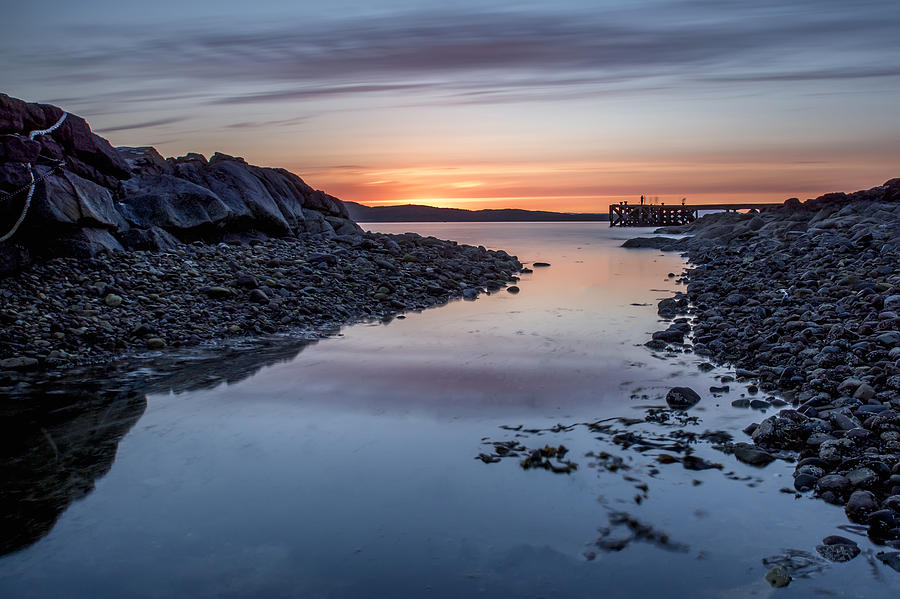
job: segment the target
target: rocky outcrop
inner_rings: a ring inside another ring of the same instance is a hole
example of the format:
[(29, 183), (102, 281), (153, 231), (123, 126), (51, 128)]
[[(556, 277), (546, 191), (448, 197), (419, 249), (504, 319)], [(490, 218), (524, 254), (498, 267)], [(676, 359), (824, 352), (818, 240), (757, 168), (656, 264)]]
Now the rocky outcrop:
[[(51, 105), (28, 103), (0, 93), (0, 193), (12, 193), (29, 184), (28, 164), (39, 180), (24, 224), (9, 242), (0, 242), (0, 274), (8, 274), (36, 258), (75, 254), (93, 256), (102, 251), (170, 249), (179, 243), (199, 240), (216, 243), (227, 236), (257, 234), (280, 237), (309, 233), (329, 236), (361, 232), (339, 200), (312, 188), (288, 170), (249, 166), (243, 159), (217, 153), (208, 160), (199, 153), (165, 159), (154, 148), (113, 148), (108, 141), (92, 133), (85, 119), (69, 114), (57, 130), (30, 140), (27, 133), (48, 128), (61, 118), (63, 110)], [(0, 233), (6, 233), (22, 211), (26, 194), (22, 191), (0, 205)]]

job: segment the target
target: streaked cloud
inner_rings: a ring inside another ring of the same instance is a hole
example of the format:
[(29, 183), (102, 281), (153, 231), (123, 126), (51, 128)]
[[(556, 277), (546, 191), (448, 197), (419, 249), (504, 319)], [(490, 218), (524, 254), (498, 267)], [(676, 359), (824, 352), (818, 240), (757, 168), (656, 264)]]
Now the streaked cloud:
[[(384, 92), (447, 91), (450, 101), (500, 102), (530, 94), (543, 97), (582, 86), (616, 87), (661, 78), (711, 83), (766, 82), (898, 76), (900, 4), (887, 2), (846, 5), (827, 1), (790, 3), (789, 7), (763, 1), (742, 6), (733, 3), (692, 1), (643, 4), (643, 11), (626, 5), (566, 12), (495, 10), (455, 12), (451, 9), (402, 12), (379, 18), (332, 18), (308, 27), (289, 22), (277, 26), (253, 21), (203, 28), (185, 25), (110, 29), (93, 27), (77, 47), (65, 49), (48, 44), (36, 53), (32, 47), (15, 58), (37, 69), (51, 68), (70, 80), (157, 80), (163, 87), (163, 95), (174, 99), (186, 95), (171, 80), (190, 80), (194, 89), (203, 84), (209, 103), (253, 103)], [(228, 89), (270, 87), (234, 94)], [(765, 70), (747, 68), (766, 64)]]
[(174, 118), (170, 118), (160, 119), (129, 124), (124, 124), (117, 126), (108, 127), (98, 130), (98, 133), (105, 134), (115, 132), (148, 128), (159, 127), (184, 121), (186, 119), (181, 117)]

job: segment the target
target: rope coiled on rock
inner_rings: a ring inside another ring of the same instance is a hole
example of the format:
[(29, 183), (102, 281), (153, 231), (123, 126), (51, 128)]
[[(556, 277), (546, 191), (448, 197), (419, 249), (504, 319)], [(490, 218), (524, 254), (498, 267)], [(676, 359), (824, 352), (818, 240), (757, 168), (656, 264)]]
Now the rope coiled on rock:
[[(9, 232), (0, 237), (0, 242), (6, 241), (14, 235), (26, 217), (35, 189), (37, 181), (34, 176), (32, 164), (28, 163), (27, 168), (29, 176), (31, 180), (29, 185), (27, 186), (28, 192), (23, 209), (20, 215)], [(67, 113), (63, 111), (62, 115), (56, 123), (47, 129), (33, 131), (28, 134), (28, 138), (33, 141), (36, 136), (49, 134), (56, 130), (66, 119)], [(56, 170), (60, 166), (58, 165), (42, 177), (41, 180)], [(16, 195), (26, 188), (26, 186), (7, 196), (10, 197)]]

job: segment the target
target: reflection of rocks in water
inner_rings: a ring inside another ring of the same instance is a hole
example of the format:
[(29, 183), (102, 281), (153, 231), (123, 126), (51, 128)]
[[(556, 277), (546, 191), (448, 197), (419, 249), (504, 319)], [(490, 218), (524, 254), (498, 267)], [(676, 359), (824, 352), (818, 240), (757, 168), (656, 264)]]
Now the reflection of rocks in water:
[(119, 441), (140, 418), (147, 406), (144, 395), (122, 395), (82, 392), (50, 394), (22, 399), (6, 399), (0, 403), (0, 508), (0, 555), (24, 548), (40, 539), (51, 530), (60, 514), (74, 501), (85, 496), (93, 490), (96, 481), (110, 470), (115, 458)]
[(0, 387), (0, 399), (7, 397), (21, 398), (43, 394), (49, 389), (84, 389), (84, 381), (94, 381), (96, 388), (101, 388), (97, 381), (102, 381), (102, 388), (122, 393), (131, 392), (144, 394), (193, 391), (209, 389), (221, 384), (233, 384), (248, 378), (266, 366), (292, 360), (307, 346), (318, 341), (313, 339), (271, 337), (246, 340), (223, 347), (190, 348), (180, 351), (172, 351), (155, 358), (138, 358), (123, 360), (104, 366), (91, 366), (39, 373), (36, 378), (24, 378), (17, 382), (17, 387)]
[(263, 338), (232, 345), (224, 349), (212, 350), (191, 350), (149, 363), (143, 362), (144, 367), (135, 374), (140, 380), (142, 393), (158, 393), (195, 391), (212, 388), (222, 383), (234, 384), (252, 376), (264, 367), (292, 360), (306, 347), (316, 342), (316, 340), (289, 338)]
[(4, 388), (0, 394), (0, 549), (0, 556), (26, 547), (49, 533), (59, 516), (72, 502), (85, 496), (93, 490), (96, 481), (111, 469), (119, 442), (143, 414), (147, 404), (145, 394), (194, 391), (238, 382), (253, 375), (263, 367), (293, 359), (314, 340), (270, 338), (252, 340), (223, 349), (191, 349), (155, 360), (121, 361), (110, 366), (68, 370), (58, 373), (43, 373), (40, 379), (23, 380), (15, 387)]

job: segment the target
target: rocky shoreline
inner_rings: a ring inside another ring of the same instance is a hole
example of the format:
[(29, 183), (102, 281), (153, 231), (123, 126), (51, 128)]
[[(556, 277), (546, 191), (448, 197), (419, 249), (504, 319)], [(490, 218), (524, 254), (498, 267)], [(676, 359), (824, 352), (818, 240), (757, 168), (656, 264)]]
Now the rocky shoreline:
[(460, 297), (473, 300), (482, 292), (496, 291), (515, 279), (522, 265), (509, 254), (413, 234), (394, 235), (362, 233), (332, 237), (310, 235), (299, 238), (261, 239), (248, 243), (210, 245), (199, 242), (160, 252), (140, 251), (103, 254), (91, 258), (57, 257), (35, 265), (20, 274), (3, 279), (0, 289), (0, 320), (5, 334), (0, 342), (0, 379), (6, 386), (16, 381), (23, 370), (96, 362), (150, 350), (222, 343), (232, 339), (287, 333), (310, 337), (340, 325), (429, 307)]
[[(849, 519), (865, 526), (871, 540), (900, 549), (900, 280), (900, 178), (881, 186), (851, 194), (831, 194), (803, 202), (793, 198), (777, 208), (754, 214), (714, 213), (684, 227), (659, 229), (658, 233), (692, 235), (684, 239), (658, 238), (629, 240), (624, 246), (682, 251), (690, 263), (683, 276), (688, 290), (658, 304), (659, 314), (673, 322), (667, 330), (655, 333), (647, 346), (660, 351), (691, 352), (715, 362), (732, 366), (751, 397), (763, 391), (771, 396), (752, 400), (762, 407), (792, 405), (747, 428), (755, 446), (752, 463), (762, 466), (787, 451), (796, 461), (793, 485), (799, 493), (810, 492), (826, 501), (843, 506)], [(884, 558), (900, 564), (900, 554), (886, 554)]]
[(345, 324), (426, 308), (459, 297), (471, 299), (511, 283), (522, 266), (513, 255), (412, 234), (394, 235), (366, 233), (350, 218), (343, 202), (311, 187), (289, 171), (250, 165), (240, 158), (218, 153), (209, 158), (194, 153), (165, 159), (153, 147), (112, 147), (108, 141), (94, 134), (85, 120), (53, 105), (29, 103), (0, 93), (0, 219), (6, 239), (0, 245), (0, 390), (13, 391), (23, 378), (39, 378), (46, 370), (99, 363), (166, 349), (239, 343), (248, 339), (280, 334), (312, 339)]

